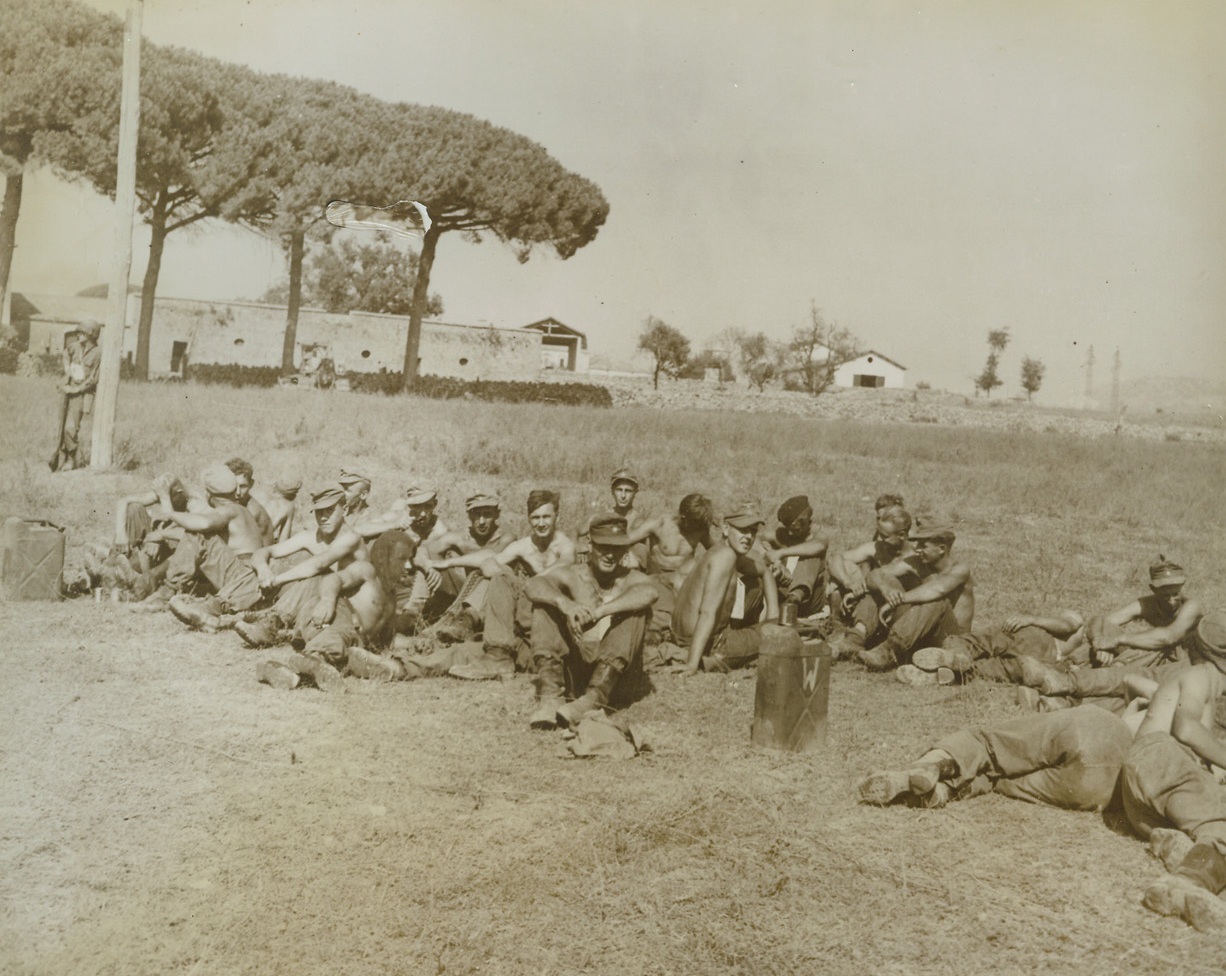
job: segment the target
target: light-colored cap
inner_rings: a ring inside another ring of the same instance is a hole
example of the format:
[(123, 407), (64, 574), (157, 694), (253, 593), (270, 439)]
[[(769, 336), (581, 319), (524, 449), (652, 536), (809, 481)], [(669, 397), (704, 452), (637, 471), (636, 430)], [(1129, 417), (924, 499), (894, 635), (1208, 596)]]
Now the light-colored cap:
[(764, 524), (765, 520), (756, 505), (751, 502), (743, 502), (733, 508), (732, 512), (724, 516), (725, 523), (739, 529), (745, 529)]
[(406, 490), (406, 502), (410, 505), (420, 505), (427, 504), (437, 498), (437, 490), (431, 487), (419, 486), (412, 486)]
[(640, 487), (640, 479), (629, 469), (624, 467), (617, 470), (611, 477), (611, 485), (615, 487), (618, 483), (625, 482), (637, 489)]
[(483, 493), (477, 493), (467, 498), (465, 504), (466, 511), (472, 511), (477, 509), (488, 508), (500, 509), (500, 502), (496, 497)]
[(211, 495), (232, 495), (237, 491), (238, 487), (237, 477), (225, 463), (219, 462), (209, 466), (202, 474), (202, 482), (207, 493)]

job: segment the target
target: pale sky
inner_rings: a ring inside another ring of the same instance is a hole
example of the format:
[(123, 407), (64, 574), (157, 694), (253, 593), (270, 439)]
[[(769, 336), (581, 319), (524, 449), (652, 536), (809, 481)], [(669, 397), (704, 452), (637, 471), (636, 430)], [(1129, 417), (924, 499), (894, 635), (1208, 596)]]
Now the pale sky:
[[(144, 36), (266, 71), (331, 79), (388, 100), (434, 104), (476, 115), (537, 140), (566, 166), (599, 184), (611, 204), (610, 218), (593, 243), (566, 262), (541, 252), (523, 266), (500, 244), (442, 238), (432, 280), (452, 321), (518, 326), (551, 315), (588, 334), (591, 352), (628, 356), (645, 317), (656, 314), (688, 335), (696, 349), (731, 325), (785, 339), (806, 317), (810, 300), (872, 348), (908, 367), (908, 380), (967, 393), (987, 354), (987, 330), (1007, 327), (1014, 337), (1002, 363), (1003, 394), (1018, 394), (1021, 356), (1035, 355), (1049, 366), (1041, 402), (1072, 402), (1082, 394), (1085, 349), (1094, 345), (1098, 392), (1106, 393), (1111, 355), (1119, 347), (1124, 377), (1218, 375), (1226, 364), (1226, 185), (1221, 176), (1226, 150), (1226, 5), (1214, 0), (1141, 4), (1102, 0), (906, 3), (883, 0), (765, 0), (753, 5), (716, 0), (417, 0), (145, 0)], [(109, 202), (40, 173), (27, 181), (13, 271), (15, 291), (68, 292), (108, 279)], [(281, 250), (251, 233), (216, 225), (168, 238), (159, 294), (216, 299), (256, 296), (286, 272)], [(148, 235), (137, 238), (132, 280), (143, 274)], [(88, 0), (94, 7), (122, 13), (127, 0)]]

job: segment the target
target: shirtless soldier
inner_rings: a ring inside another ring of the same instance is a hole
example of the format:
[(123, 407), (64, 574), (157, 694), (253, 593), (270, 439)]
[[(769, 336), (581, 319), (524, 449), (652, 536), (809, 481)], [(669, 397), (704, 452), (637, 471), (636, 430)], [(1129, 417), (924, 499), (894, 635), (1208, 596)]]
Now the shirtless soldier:
[(764, 520), (754, 506), (745, 502), (724, 518), (723, 541), (701, 555), (679, 591), (671, 629), (673, 643), (689, 651), (682, 673), (695, 674), (699, 669), (723, 671), (750, 663), (758, 656), (762, 634), (757, 626), (731, 627), (738, 591), (738, 581), (747, 580), (746, 589), (759, 586), (764, 607), (763, 621), (778, 619), (778, 593), (773, 574), (761, 571), (749, 554)]
[(875, 530), (872, 539), (850, 550), (832, 553), (827, 562), (828, 571), (837, 591), (831, 597), (833, 618), (851, 627), (859, 620), (863, 627), (875, 626), (876, 607), (870, 601), (862, 606), (862, 601), (868, 591), (867, 573), (913, 551), (908, 536), (912, 523), (911, 517), (904, 508), (900, 496), (887, 494), (877, 498)]
[[(655, 589), (644, 573), (626, 566), (624, 557), (630, 545), (623, 516), (595, 516), (589, 526), (590, 549), (586, 563), (562, 564), (528, 581), (524, 591), (532, 603), (531, 652), (536, 670), (537, 708), (530, 720), (532, 728), (552, 728), (557, 724), (574, 725), (588, 712), (606, 706), (619, 678), (641, 654)], [(564, 683), (573, 701), (563, 704)]]
[(452, 565), (478, 566), (490, 582), (486, 599), (482, 657), (473, 663), (457, 665), (448, 671), (452, 676), (472, 680), (482, 680), (513, 675), (517, 664), (525, 671), (531, 666), (528, 639), (532, 624), (532, 603), (525, 591), (526, 581), (559, 565), (571, 565), (575, 557), (575, 543), (557, 527), (559, 496), (555, 491), (537, 489), (529, 493), (527, 505), (530, 525), (530, 534), (511, 543), (498, 553), (485, 549), (451, 561)]
[(675, 516), (659, 516), (629, 527), (629, 536), (632, 545), (645, 541), (649, 543), (645, 568), (657, 590), (657, 599), (653, 607), (648, 639), (649, 643), (657, 643), (669, 634), (678, 590), (693, 567), (700, 553), (720, 543), (721, 537), (717, 529), (711, 500), (699, 493), (691, 493), (682, 498)]
[[(367, 553), (362, 540), (345, 522), (344, 492), (339, 488), (326, 488), (311, 495), (316, 526), (299, 532), (284, 541), (258, 550), (252, 555), (252, 564), (265, 592), (276, 592), (276, 600), (271, 611), (255, 620), (242, 620), (233, 625), (248, 646), (261, 647), (278, 643), (285, 629), (296, 626), (301, 616), (319, 603), (321, 577), (329, 572), (344, 570), (354, 561), (366, 561)], [(304, 552), (307, 557), (277, 573), (270, 564), (270, 559), (283, 559)]]
[(273, 521), (260, 501), (251, 494), (254, 484), (254, 471), (250, 463), (241, 458), (235, 457), (225, 463), (234, 474), (238, 482), (237, 501), (248, 509), (259, 527), (264, 546), (269, 545), (274, 541)]
[(1076, 699), (1097, 698), (1096, 703), (1117, 711), (1122, 707), (1129, 678), (1139, 676), (1159, 682), (1171, 667), (1186, 663), (1202, 611), (1200, 603), (1183, 592), (1187, 577), (1181, 567), (1160, 554), (1149, 568), (1151, 592), (1128, 603), (1113, 612), (1091, 618), (1087, 630), (1091, 666), (1064, 673), (1037, 661), (1025, 661), (1024, 683), (1048, 697), (1064, 696)]
[(867, 578), (868, 596), (877, 608), (877, 626), (863, 633), (854, 628), (831, 639), (832, 653), (839, 659), (854, 655), (869, 670), (889, 670), (907, 661), (915, 648), (939, 644), (945, 637), (971, 630), (974, 610), (974, 586), (970, 568), (950, 552), (956, 537), (951, 527), (921, 523), (912, 528), (910, 536), (916, 552), (870, 572)]
[[(261, 546), (260, 530), (248, 509), (237, 500), (238, 480), (225, 464), (214, 464), (202, 476), (209, 508), (207, 512), (176, 511), (171, 496), (171, 478), (160, 476), (153, 484), (165, 517), (185, 530), (176, 549), (167, 562), (166, 584), (180, 593), (170, 599), (169, 606), (176, 617), (193, 627), (215, 629), (222, 625), (221, 615), (248, 610), (261, 602), (260, 586), (251, 555)], [(204, 600), (192, 597), (183, 592), (195, 588), (202, 583), (211, 593)]]
[(1203, 616), (1196, 628), (1190, 667), (1169, 671), (1157, 689), (1124, 764), (1121, 778), (1124, 808), (1129, 821), (1161, 858), (1161, 847), (1183, 840), (1176, 831), (1189, 835), (1194, 843), (1169, 875), (1153, 883), (1144, 893), (1143, 904), (1159, 914), (1180, 916), (1201, 931), (1226, 931), (1226, 904), (1217, 895), (1226, 889), (1226, 788), (1220, 784), (1208, 766), (1226, 768), (1226, 745), (1213, 734), (1215, 701), (1226, 691), (1226, 612), (1216, 611)]

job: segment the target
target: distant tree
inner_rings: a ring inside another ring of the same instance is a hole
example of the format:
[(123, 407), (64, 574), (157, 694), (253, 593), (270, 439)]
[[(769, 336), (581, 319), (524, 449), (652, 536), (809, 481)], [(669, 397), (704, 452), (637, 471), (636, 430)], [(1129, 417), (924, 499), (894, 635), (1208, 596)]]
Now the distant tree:
[(1027, 394), (1028, 400), (1032, 399), (1033, 394), (1039, 391), (1045, 372), (1045, 366), (1040, 360), (1027, 356), (1023, 358), (1021, 369), (1021, 385)]
[(1005, 330), (993, 330), (988, 333), (989, 354), (984, 368), (975, 380), (976, 395), (981, 391), (990, 398), (991, 391), (1003, 384), (998, 372), (999, 360), (1010, 339), (1009, 332)]
[(658, 379), (661, 372), (674, 377), (685, 365), (689, 357), (690, 344), (688, 339), (676, 329), (654, 316), (649, 316), (645, 322), (639, 337), (639, 348), (654, 355), (653, 387), (658, 389)]
[[(314, 249), (306, 260), (300, 279), (300, 291), (302, 302), (336, 313), (360, 311), (408, 316), (412, 306), (412, 295), (419, 260), (416, 253), (388, 242), (381, 234), (365, 240), (346, 237)], [(284, 281), (265, 292), (263, 300), (280, 304), (289, 301), (290, 282)], [(426, 315), (441, 316), (444, 308), (442, 298), (436, 293), (429, 297)]]
[(688, 362), (678, 372), (678, 378), (695, 379), (704, 379), (708, 369), (718, 369), (721, 382), (727, 382), (733, 379), (733, 371), (731, 362), (727, 354), (719, 349), (707, 348), (689, 358)]
[(797, 375), (801, 388), (815, 396), (820, 395), (832, 385), (838, 367), (855, 358), (860, 352), (858, 340), (850, 331), (826, 320), (813, 300), (808, 322), (794, 329), (792, 337), (785, 350), (785, 368)]
[(43, 139), (49, 134), (70, 131), (77, 119), (106, 107), (114, 111), (117, 120), (122, 56), (122, 23), (118, 18), (100, 13), (71, 0), (0, 0), (0, 173), (6, 184), (0, 214), (0, 300), (7, 292), (26, 168), (40, 161)]
[(748, 382), (760, 392), (764, 390), (765, 385), (779, 375), (781, 365), (787, 353), (787, 346), (772, 342), (763, 332), (751, 333), (738, 331), (730, 334), (738, 350), (741, 372)]
[(411, 389), (416, 381), (422, 319), (428, 307), (428, 288), (439, 239), (443, 234), (457, 232), (470, 242), (479, 243), (487, 233), (512, 247), (519, 261), (526, 262), (536, 247), (545, 246), (565, 260), (594, 239), (608, 216), (609, 206), (596, 184), (566, 170), (539, 145), (518, 134), (468, 115), (438, 108), (401, 104), (393, 106), (380, 130), (387, 135), (387, 170), (402, 191), (397, 198), (420, 201), (428, 207), (432, 223), (423, 236), (406, 343), (403, 373), (405, 385)]

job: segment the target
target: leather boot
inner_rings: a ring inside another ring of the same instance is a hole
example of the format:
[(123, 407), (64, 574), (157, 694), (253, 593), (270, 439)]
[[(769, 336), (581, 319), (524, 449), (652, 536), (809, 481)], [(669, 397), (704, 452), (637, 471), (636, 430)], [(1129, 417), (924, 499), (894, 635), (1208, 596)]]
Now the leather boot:
[(571, 702), (561, 706), (557, 710), (558, 723), (565, 727), (577, 725), (582, 718), (594, 710), (601, 709), (608, 704), (609, 699), (620, 673), (620, 668), (605, 662), (600, 662), (595, 667), (583, 695)]
[(552, 658), (537, 658), (537, 672), (534, 679), (537, 706), (530, 718), (530, 726), (535, 729), (552, 729), (557, 726), (558, 711), (564, 704), (564, 683), (562, 661)]

